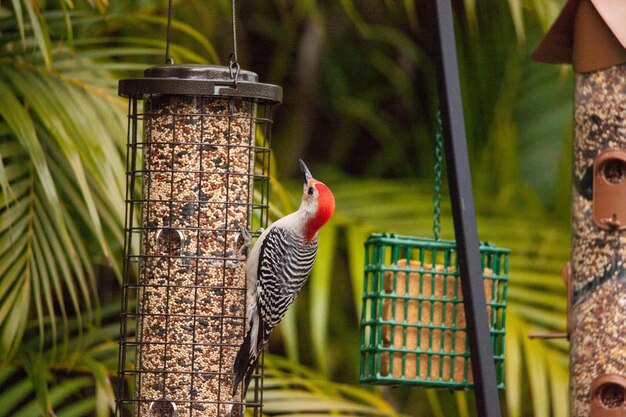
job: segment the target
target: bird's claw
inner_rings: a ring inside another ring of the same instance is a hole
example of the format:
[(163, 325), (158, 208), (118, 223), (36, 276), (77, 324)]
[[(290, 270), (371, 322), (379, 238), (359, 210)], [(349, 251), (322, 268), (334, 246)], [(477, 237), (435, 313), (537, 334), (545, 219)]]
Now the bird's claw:
[(243, 417), (245, 413), (245, 406), (242, 404), (231, 404), (227, 412), (227, 417)]
[(236, 236), (234, 242), (234, 253), (236, 253), (236, 258), (239, 262), (239, 260), (245, 260), (249, 252), (251, 241), (251, 236), (250, 232), (246, 228), (242, 226)]

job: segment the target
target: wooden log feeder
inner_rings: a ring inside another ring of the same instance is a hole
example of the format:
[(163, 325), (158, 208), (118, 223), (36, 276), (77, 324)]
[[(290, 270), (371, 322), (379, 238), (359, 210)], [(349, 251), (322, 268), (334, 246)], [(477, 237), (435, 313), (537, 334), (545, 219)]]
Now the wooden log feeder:
[(533, 56), (537, 60), (550, 63), (571, 63), (575, 73), (575, 124), (574, 128), (572, 250), (567, 276), (571, 294), (569, 307), (571, 319), (568, 330), (570, 343), (570, 416), (575, 417), (611, 417), (626, 416), (626, 252), (623, 233), (626, 228), (626, 120), (624, 116), (626, 105), (626, 4), (620, 1), (608, 0), (569, 0)]
[[(223, 417), (231, 404), (242, 404), (244, 395), (232, 397), (233, 365), (236, 353), (244, 337), (246, 297), (245, 258), (241, 252), (245, 233), (266, 226), (269, 188), (269, 151), (272, 105), (281, 101), (282, 91), (278, 86), (258, 83), (256, 74), (225, 67), (169, 64), (146, 69), (145, 77), (120, 81), (119, 94), (129, 99), (129, 113), (124, 271), (117, 416), (146, 417)], [(246, 405), (260, 415), (260, 381), (256, 377), (251, 386), (251, 401)]]

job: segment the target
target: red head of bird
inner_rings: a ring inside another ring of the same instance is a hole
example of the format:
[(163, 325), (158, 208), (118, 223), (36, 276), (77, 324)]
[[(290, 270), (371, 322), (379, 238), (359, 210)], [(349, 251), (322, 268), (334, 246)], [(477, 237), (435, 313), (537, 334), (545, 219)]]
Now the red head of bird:
[(299, 161), (304, 177), (304, 182), (302, 199), (300, 209), (299, 209), (305, 217), (304, 231), (306, 240), (310, 241), (314, 239), (319, 229), (327, 223), (333, 214), (335, 209), (335, 200), (333, 195), (329, 188), (323, 183), (314, 179), (305, 163), (301, 159)]

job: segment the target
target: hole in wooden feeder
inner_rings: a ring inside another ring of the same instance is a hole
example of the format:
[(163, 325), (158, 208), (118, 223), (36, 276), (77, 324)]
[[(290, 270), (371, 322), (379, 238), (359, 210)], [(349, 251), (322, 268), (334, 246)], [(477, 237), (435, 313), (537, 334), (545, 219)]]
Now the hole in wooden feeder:
[(609, 409), (614, 409), (621, 408), (624, 404), (626, 400), (626, 397), (624, 389), (621, 385), (614, 383), (607, 383), (599, 387), (597, 395), (600, 401), (603, 406)]
[(623, 182), (626, 177), (626, 164), (624, 161), (617, 159), (610, 159), (603, 164), (601, 169), (601, 173), (604, 178), (608, 183), (615, 184), (619, 184)]

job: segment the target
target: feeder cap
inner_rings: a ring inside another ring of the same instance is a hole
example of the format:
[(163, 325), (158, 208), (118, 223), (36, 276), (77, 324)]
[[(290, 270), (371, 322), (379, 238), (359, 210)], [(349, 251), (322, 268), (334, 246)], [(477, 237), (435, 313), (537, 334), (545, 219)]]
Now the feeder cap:
[[(173, 78), (184, 79), (208, 80), (228, 82), (232, 83), (232, 77), (229, 67), (194, 64), (175, 65), (171, 64), (165, 64), (147, 68), (144, 72), (145, 78)], [(238, 81), (258, 82), (258, 75), (252, 71), (240, 70), (238, 76)]]
[(147, 68), (144, 73), (144, 78), (126, 79), (120, 80), (118, 87), (118, 95), (125, 97), (137, 97), (154, 94), (164, 94), (244, 98), (252, 99), (267, 104), (276, 104), (282, 102), (282, 88), (276, 85), (259, 83), (257, 73), (245, 70), (240, 70), (237, 75), (236, 84), (231, 75), (230, 67), (191, 64), (181, 65), (167, 64)]

